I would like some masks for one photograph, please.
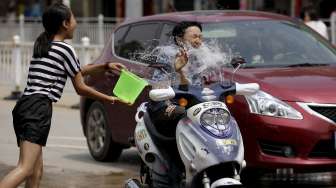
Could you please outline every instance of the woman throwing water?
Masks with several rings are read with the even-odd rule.
[[[52,103],[58,101],[61,97],[67,78],[70,77],[76,92],[80,95],[89,97],[98,100],[112,103],[117,102],[124,102],[113,96],[109,96],[99,92],[88,86],[83,82],[83,76],[102,73],[105,71],[120,71],[125,66],[115,63],[111,63],[91,65],[85,66],[81,68],[76,54],[72,46],[64,42],[65,39],[72,39],[76,25],[76,21],[70,9],[63,4],[57,3],[48,8],[44,13],[42,17],[43,26],[45,30],[37,39],[34,44],[33,57],[30,63],[27,84],[23,94],[12,111],[14,128],[16,134],[18,146],[20,147],[20,154],[17,166],[0,181],[0,188],[13,188],[19,186],[22,182],[26,181],[26,187],[31,188],[39,187],[40,180],[43,172],[42,147],[46,145],[48,135],[51,123],[52,111]]]

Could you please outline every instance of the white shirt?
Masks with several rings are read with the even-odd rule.
[[[306,26],[307,25],[311,28],[316,31],[321,35],[327,39],[329,39],[327,30],[327,26],[325,25],[323,21],[317,20],[319,21],[312,21],[306,22]]]

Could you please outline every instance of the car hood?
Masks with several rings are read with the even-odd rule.
[[[243,69],[239,70],[235,77],[237,81],[250,82],[256,82],[260,84],[262,90],[284,101],[321,103],[336,104],[336,66],[318,66],[316,67],[306,67],[284,68],[265,68]]]

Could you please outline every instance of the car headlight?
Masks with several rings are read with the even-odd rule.
[[[224,109],[220,108],[215,108],[204,111],[200,117],[200,121],[203,129],[204,129],[209,133],[215,136],[220,137],[226,137],[230,135],[231,131],[231,130],[228,123],[230,119],[230,115],[228,111]]]
[[[250,112],[252,113],[269,116],[284,118],[293,119],[303,119],[303,118],[302,114],[284,102],[262,91],[258,91],[257,93],[253,95],[245,96],[246,99],[249,105]]]

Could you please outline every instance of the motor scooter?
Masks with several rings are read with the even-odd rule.
[[[136,179],[128,179],[124,187],[128,188],[151,187],[155,188],[174,187],[180,188],[185,187],[217,188],[218,187],[237,187],[242,186],[240,179],[240,174],[242,170],[246,165],[244,158],[244,146],[240,130],[235,119],[231,114],[225,102],[226,97],[232,95],[251,95],[259,90],[259,85],[255,83],[241,84],[233,82],[234,74],[245,61],[241,58],[236,58],[230,63],[235,67],[230,82],[218,82],[210,84],[203,88],[190,86],[185,90],[169,87],[165,89],[154,89],[150,91],[149,96],[154,101],[174,100],[185,107],[186,111],[186,116],[179,120],[176,126],[176,135],[173,137],[166,136],[160,132],[152,121],[147,111],[146,103],[141,104],[138,108],[135,118],[137,123],[134,134],[134,142],[142,161],[140,172],[140,180]]]

